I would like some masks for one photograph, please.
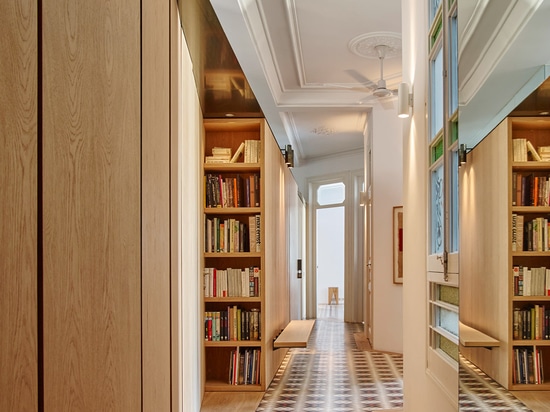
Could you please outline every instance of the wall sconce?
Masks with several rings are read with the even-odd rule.
[[[458,153],[459,167],[467,162],[467,160],[466,156],[469,150],[465,144],[460,144],[459,146]]]
[[[410,115],[410,110],[413,106],[413,95],[409,91],[409,87],[408,83],[401,82],[398,87],[398,117],[403,118],[408,118]]]
[[[359,202],[360,206],[365,206],[367,203],[367,193],[364,191],[360,191],[359,194]]]
[[[293,168],[294,166],[294,152],[291,145],[286,145],[284,150],[283,148],[282,151],[284,157],[285,163],[289,168]]]

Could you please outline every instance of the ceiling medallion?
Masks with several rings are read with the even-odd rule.
[[[323,126],[319,126],[321,127],[317,127],[311,130],[311,133],[315,133],[314,134],[327,136],[333,134],[334,132],[334,130],[330,128]]]
[[[386,46],[385,59],[400,56],[402,47],[401,40],[401,36],[399,33],[391,32],[373,32],[371,33],[363,34],[356,37],[349,42],[348,47],[353,53],[361,57],[378,59],[380,56],[376,46],[385,45]]]

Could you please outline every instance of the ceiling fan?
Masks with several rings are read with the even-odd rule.
[[[361,84],[361,87],[348,87],[340,85],[332,85],[340,88],[343,87],[354,90],[366,90],[371,92],[372,96],[379,98],[383,98],[395,95],[397,94],[397,89],[388,89],[386,86],[386,80],[384,79],[383,66],[384,59],[389,46],[382,44],[373,46],[377,53],[380,64],[380,78],[376,83],[368,79],[357,71],[352,69],[346,70],[346,72]]]
[[[372,95],[379,98],[389,97],[397,93],[397,90],[393,90],[387,89],[386,84],[386,80],[384,79],[383,66],[384,61],[388,47],[387,45],[382,44],[374,46],[378,56],[380,64],[380,78],[377,83],[375,83],[367,79],[363,76],[355,71],[351,70],[347,72],[362,84],[364,85],[367,90],[372,90]],[[372,86],[368,86],[369,83]]]

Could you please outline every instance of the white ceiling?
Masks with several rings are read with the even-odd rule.
[[[314,159],[362,149],[368,113],[374,110],[395,110],[396,96],[377,98],[363,86],[372,87],[380,78],[380,61],[374,46],[381,44],[388,45],[383,74],[389,89],[396,89],[401,80],[401,0],[210,0],[215,12],[260,105],[280,145],[292,144],[297,165]]]

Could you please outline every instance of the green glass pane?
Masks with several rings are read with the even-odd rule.
[[[440,139],[432,148],[431,164],[435,163],[443,154],[444,147],[443,142],[444,141]]]
[[[450,134],[450,142],[451,144],[458,140],[458,124],[457,122],[453,122],[451,123]]]
[[[459,289],[455,287],[448,286],[442,285],[438,285],[439,293],[439,300],[440,300],[447,303],[458,306],[459,304]]]
[[[453,359],[458,362],[458,345],[444,337],[444,336],[439,335],[439,348]]]
[[[430,38],[430,50],[434,45],[437,41],[441,33],[442,29],[442,21],[441,14],[439,14],[437,18],[437,20],[434,24],[434,29]]]

